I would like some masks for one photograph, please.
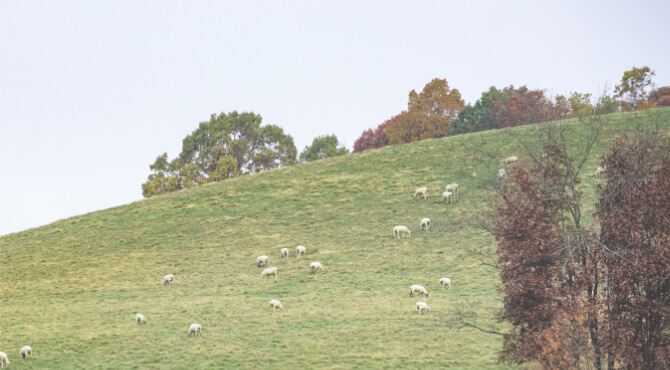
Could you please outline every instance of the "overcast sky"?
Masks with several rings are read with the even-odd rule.
[[[180,152],[182,139],[213,113],[249,110],[261,115],[264,123],[279,125],[293,137],[299,152],[318,135],[335,134],[349,149],[364,130],[375,126],[406,108],[408,91],[420,89],[433,78],[445,78],[451,87],[459,90],[467,103],[473,103],[491,86],[525,85],[533,89],[547,89],[550,94],[566,94],[572,91],[595,93],[607,83],[616,84],[625,70],[646,65],[656,71],[655,83],[670,86],[670,50],[668,38],[669,1],[271,1],[15,1],[1,0],[0,89],[0,235],[32,228],[61,219],[142,199],[141,184],[149,174],[149,165],[164,151],[172,159]]]

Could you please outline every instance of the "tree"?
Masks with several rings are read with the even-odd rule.
[[[623,99],[631,105],[632,109],[638,109],[639,102],[647,97],[648,93],[645,89],[652,84],[652,78],[656,74],[649,67],[645,66],[641,68],[633,67],[630,71],[625,71],[621,80],[621,84],[615,86],[615,96]]]
[[[299,160],[302,162],[307,162],[325,158],[340,156],[348,154],[350,152],[344,147],[338,147],[339,143],[337,137],[333,135],[318,136],[314,139],[311,146],[306,146],[304,150],[300,153]]]
[[[371,129],[364,131],[360,137],[355,141],[353,153],[361,152],[370,149],[380,148],[388,145],[388,140],[386,136],[386,127],[388,122],[394,118],[391,118],[378,126],[375,130]]]
[[[652,105],[659,107],[670,107],[670,86],[664,86],[652,91],[649,96],[649,100]]]
[[[569,107],[570,105],[571,115],[574,117],[579,117],[592,114],[594,112],[594,108],[591,102],[592,94],[588,93],[583,93],[573,92],[568,99]]]
[[[458,89],[450,89],[446,79],[435,79],[425,85],[421,93],[417,93],[413,90],[409,93],[408,110],[402,112],[392,120],[387,121],[386,134],[391,145],[395,145],[433,138],[443,137],[450,130],[452,122],[465,105]]]
[[[262,117],[251,112],[240,113],[234,111],[228,114],[212,114],[209,121],[201,122],[196,130],[184,138],[181,152],[177,158],[169,162],[165,153],[157,158],[150,168],[153,172],[142,186],[143,196],[149,197],[187,188],[191,188],[206,183],[219,181],[246,174],[254,173],[273,168],[295,164],[297,152],[291,136],[284,134],[283,129],[274,125],[262,125]]]
[[[612,150],[602,163],[607,166],[608,182],[603,186],[597,212],[601,225],[600,242],[611,250],[608,264],[607,285],[610,292],[607,301],[607,330],[606,345],[611,369],[616,362],[623,368],[657,369],[670,367],[670,278],[670,191],[670,151],[666,144],[658,142],[652,137],[639,136],[633,139],[621,138],[613,145]]]

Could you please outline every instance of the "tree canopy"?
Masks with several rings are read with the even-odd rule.
[[[310,146],[306,146],[304,150],[300,153],[299,160],[302,162],[307,162],[325,158],[340,156],[348,154],[349,150],[344,147],[338,147],[339,144],[336,135],[323,135],[315,138]]]
[[[196,130],[184,138],[181,152],[177,158],[168,162],[167,153],[160,155],[150,167],[153,173],[149,175],[148,181],[142,184],[143,196],[148,197],[229,178],[293,164],[296,160],[297,150],[291,136],[284,133],[282,128],[274,125],[261,125],[262,117],[252,112],[239,113],[235,111],[228,114],[212,114],[209,121],[201,122]]]
[[[645,66],[641,68],[632,67],[632,69],[624,72],[620,84],[615,87],[615,96],[622,98],[631,105],[632,109],[637,109],[640,100],[645,99],[648,95],[645,89],[652,84],[652,78],[656,74],[649,67]]]

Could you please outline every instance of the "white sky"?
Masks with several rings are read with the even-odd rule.
[[[434,77],[444,78],[463,95],[466,103],[473,103],[491,86],[525,85],[549,90],[550,95],[575,91],[596,93],[605,83],[616,84],[625,70],[646,65],[655,70],[658,86],[670,85],[669,1],[301,1],[56,1],[0,1],[0,235],[35,227],[61,219],[142,199],[141,187],[155,158],[167,150],[170,159],[178,156],[182,139],[213,113],[250,110],[263,116],[264,122],[279,125],[293,137],[299,152],[318,135],[335,134],[349,149],[365,129],[374,127],[406,108],[408,91],[419,90]]]

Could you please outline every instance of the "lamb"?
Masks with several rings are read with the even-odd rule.
[[[10,362],[5,352],[0,352],[0,365],[1,363],[3,368],[6,363],[7,367],[8,367]]]
[[[425,187],[419,187],[421,188],[417,188],[413,196],[413,198],[421,197],[422,195],[426,200],[426,194],[428,189]]]
[[[414,293],[416,293],[420,296],[425,295],[427,299],[428,297],[428,293],[424,287],[419,285],[414,285],[410,286],[410,297],[414,297]]]
[[[283,307],[279,300],[271,300],[270,303],[270,308],[272,308],[274,313],[277,309],[282,310],[283,310]]]
[[[277,279],[277,267],[269,267],[271,268],[267,268],[262,271],[261,276],[263,278],[265,278],[269,276],[275,276],[276,281]]]
[[[503,166],[507,164],[516,164],[518,160],[519,159],[515,156],[510,156],[501,161],[501,166]]]
[[[421,218],[419,230],[426,230],[426,231],[430,229],[431,221],[429,218],[423,218],[422,220]]]
[[[201,326],[200,324],[191,324],[188,330],[188,334],[189,336],[194,335],[194,336],[198,335],[202,335],[202,331]]]
[[[449,191],[445,191],[442,196],[442,200],[446,203],[451,203],[452,201],[453,193]]]
[[[504,168],[500,168],[497,173],[497,176],[500,181],[504,181],[507,176],[507,173],[505,169]]]
[[[32,360],[32,350],[30,346],[25,346],[20,349],[20,353],[24,361],[25,360],[28,358],[31,358]]]
[[[289,252],[288,248],[282,248],[280,252],[282,260],[283,259],[288,258],[289,254]]]
[[[414,312],[420,312],[420,314],[423,314],[424,311],[426,311],[430,312],[432,310],[427,305],[425,302],[417,302],[416,305],[416,311]]]
[[[143,324],[143,325],[147,323],[146,319],[145,318],[142,314],[138,313],[136,316],[136,320],[138,325]]]
[[[595,172],[595,176],[596,178],[600,178],[605,176],[606,166],[604,167],[599,166]]]
[[[170,274],[164,276],[164,286],[168,284],[171,285],[172,285],[174,279],[174,275]]]
[[[311,272],[312,273],[314,274],[320,270],[322,271],[324,270],[323,267],[320,262],[313,262],[310,264]]]
[[[265,266],[265,267],[268,265],[269,261],[269,257],[265,255],[264,255],[257,257],[257,265],[259,268]]]
[[[303,246],[297,246],[296,249],[296,255],[298,259],[301,255],[304,256],[306,255],[306,248]]]
[[[453,183],[446,185],[446,191],[449,191],[453,193],[454,197],[457,197],[458,195],[458,184],[454,183]]]
[[[449,288],[447,289],[450,290],[451,286],[450,279],[445,277],[444,277],[439,280],[439,281],[441,288],[443,291],[445,286]]]
[[[405,233],[406,234],[409,236],[411,236],[411,231],[405,226],[400,225],[393,228],[394,236],[396,236],[398,238],[402,237]]]

